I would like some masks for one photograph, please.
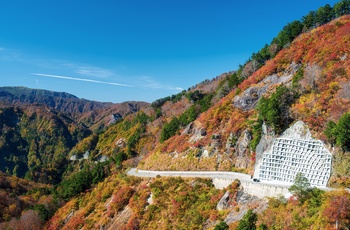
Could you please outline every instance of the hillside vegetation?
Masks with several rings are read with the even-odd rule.
[[[21,87],[0,87],[0,177],[0,229],[168,229],[244,229],[247,225],[261,229],[329,229],[337,223],[342,229],[349,224],[349,193],[345,190],[326,192],[307,187],[300,193],[294,192],[290,199],[276,198],[266,201],[250,199],[239,201],[243,196],[238,180],[224,190],[215,189],[210,180],[198,179],[166,178],[143,179],[126,176],[124,171],[132,167],[156,170],[208,170],[235,171],[253,174],[257,146],[262,136],[262,125],[265,124],[270,134],[277,137],[289,126],[300,119],[307,124],[314,138],[323,140],[333,155],[332,173],[329,186],[339,188],[349,187],[350,183],[350,19],[350,1],[343,0],[333,6],[326,5],[285,26],[271,43],[252,55],[238,70],[225,73],[210,80],[206,80],[178,94],[156,100],[151,104],[140,102],[127,102],[119,104],[94,102],[77,98],[71,94],[28,89]],[[225,208],[216,207],[225,193],[229,198]]]
[[[241,82],[225,97],[204,113],[182,132],[174,136],[167,141],[157,146],[154,151],[147,156],[140,166],[146,169],[202,170],[237,170],[241,168],[250,172],[254,163],[254,149],[260,138],[260,131],[263,121],[278,134],[296,120],[303,120],[311,129],[314,136],[332,144],[333,142],[326,137],[324,133],[329,122],[337,122],[343,114],[349,113],[349,92],[350,60],[348,56],[350,49],[349,42],[350,34],[350,16],[344,16],[323,26],[304,33],[299,36],[287,47],[280,51],[277,55],[258,70]],[[250,144],[246,146],[240,146],[242,138],[247,140]],[[345,156],[340,149],[339,154]]]

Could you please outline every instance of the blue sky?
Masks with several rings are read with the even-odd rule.
[[[213,78],[225,72],[237,69],[238,64],[242,64],[255,52],[271,41],[288,22],[301,19],[303,15],[328,3],[332,6],[339,1],[326,1],[322,0],[308,1],[252,0],[248,1],[224,0],[146,0],[106,0],[102,1],[90,0],[62,0],[58,1],[38,0],[28,1],[6,0],[0,2],[0,86],[21,86],[70,93],[85,99],[108,102],[119,102],[133,100],[151,102],[159,98],[175,94],[204,80]]]

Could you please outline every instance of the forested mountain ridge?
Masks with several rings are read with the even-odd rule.
[[[88,112],[92,110],[96,110],[108,107],[112,103],[105,103],[90,101],[84,99],[80,99],[73,95],[67,93],[61,92],[54,92],[46,90],[31,89],[24,87],[0,87],[0,96],[2,104],[8,103],[14,105],[29,105],[36,104],[45,105],[49,108],[65,113],[69,113],[73,115]]]
[[[48,189],[35,186],[27,191],[29,197],[34,194],[29,206],[16,205],[33,211],[28,219],[41,221],[46,229],[149,229],[173,227],[178,228],[213,229],[232,212],[238,213],[248,207],[253,209],[259,205],[251,202],[246,206],[240,203],[239,182],[235,182],[223,191],[215,189],[210,180],[170,178],[140,179],[124,175],[123,170],[132,167],[163,170],[213,170],[240,171],[252,174],[255,157],[255,149],[260,140],[263,122],[276,137],[295,121],[302,120],[310,127],[313,136],[323,140],[332,149],[334,157],[330,186],[338,187],[350,186],[349,161],[349,139],[347,133],[350,122],[350,90],[350,15],[341,16],[350,13],[350,1],[341,1],[332,8],[326,5],[315,12],[311,12],[300,21],[295,21],[287,25],[270,44],[265,46],[236,71],[225,73],[211,80],[207,80],[178,94],[157,100],[149,106],[145,106],[124,117],[115,116],[115,121],[101,128],[89,119],[98,109],[83,114],[80,120],[70,114],[42,104],[4,103],[0,113],[1,131],[1,153],[6,164],[4,170],[20,176],[18,169],[28,167],[26,179],[56,184]],[[317,190],[310,190],[302,200],[271,199],[265,212],[260,212],[257,219],[261,229],[329,229],[336,221],[343,227],[349,220],[350,200],[347,192],[324,193]],[[9,228],[23,225],[28,214],[16,220],[22,213],[13,206],[6,208],[1,217],[4,222],[0,227]],[[228,209],[219,211],[216,206],[225,193],[228,193]],[[17,201],[13,199],[6,199],[8,207]],[[343,207],[337,215],[332,206]],[[231,229],[239,228],[238,222],[229,225]],[[77,100],[72,96],[61,94],[71,100]],[[1,193],[2,197],[7,198],[10,193]],[[105,117],[116,114],[107,111]],[[17,178],[6,176],[9,181]],[[7,186],[9,191],[14,188]]]
[[[121,118],[135,112],[149,105],[145,102],[134,102],[132,101],[115,104],[107,102],[100,102],[77,98],[76,96],[63,92],[55,92],[46,90],[32,89],[24,87],[0,87],[0,107],[13,106],[21,106],[27,107],[33,105],[42,105],[47,107],[47,109],[52,109],[58,112],[65,114],[77,122],[81,122],[92,129],[100,129],[113,122],[117,118]]]

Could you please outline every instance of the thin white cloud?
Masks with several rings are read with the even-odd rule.
[[[88,65],[84,65],[74,63],[66,62],[61,65],[64,67],[66,67],[73,70],[76,73],[80,75],[85,76],[97,78],[107,78],[111,77],[115,75],[112,70],[102,68],[94,66]]]
[[[180,87],[175,87],[176,90],[183,91],[184,89]]]
[[[162,89],[171,90],[182,91],[184,90],[180,87],[174,87],[167,84],[163,84],[158,82],[152,78],[147,76],[141,76],[143,77],[138,77],[138,80],[137,80],[140,87],[144,88],[153,89]]]
[[[21,57],[23,55],[16,50],[10,49],[4,47],[0,47],[0,60],[5,61],[23,61]]]
[[[93,67],[82,66],[77,68],[79,69],[75,72],[77,73],[84,76],[96,77],[103,78],[107,78],[111,76],[113,76],[113,72],[107,69],[105,69],[94,67]]]
[[[153,79],[149,77],[145,76],[141,76],[143,77],[139,77],[139,82],[142,87],[147,88],[154,89],[158,89],[165,88],[164,86],[157,82]]]
[[[32,75],[40,76],[45,77],[56,78],[60,79],[71,80],[87,82],[103,84],[118,86],[131,87],[133,86],[131,85],[123,84],[111,82],[108,82],[96,80],[81,78],[77,78],[65,76],[55,75],[50,74],[36,73],[32,73]]]

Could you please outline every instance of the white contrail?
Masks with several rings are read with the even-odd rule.
[[[101,81],[88,79],[82,78],[76,78],[64,76],[54,75],[48,74],[36,73],[32,73],[32,75],[41,76],[45,77],[56,78],[70,80],[81,81],[94,83],[105,84],[118,86],[131,87],[133,86],[131,85],[124,84],[109,82]]]

